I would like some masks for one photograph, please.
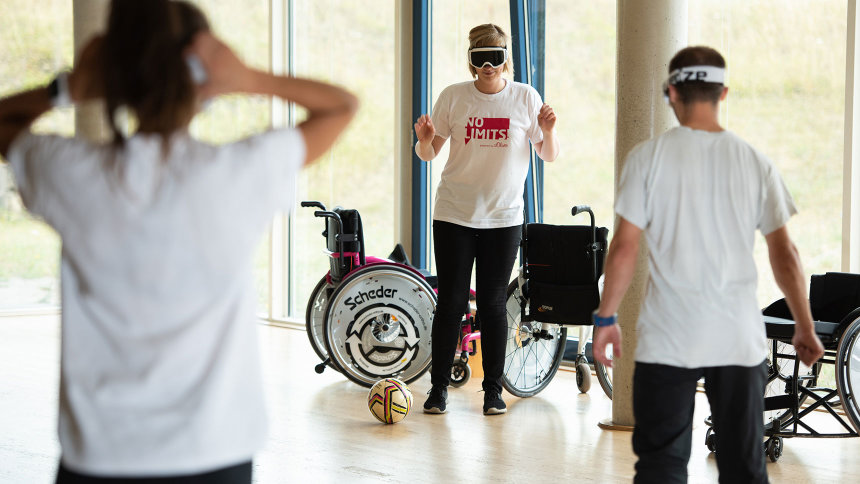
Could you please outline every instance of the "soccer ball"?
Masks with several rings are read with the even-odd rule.
[[[368,397],[368,406],[372,414],[380,421],[387,424],[392,424],[400,421],[405,418],[412,406],[412,396],[411,392],[403,382],[394,378],[386,378],[375,383],[370,390]]]

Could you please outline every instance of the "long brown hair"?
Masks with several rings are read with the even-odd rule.
[[[104,95],[107,119],[113,134],[113,145],[123,147],[125,139],[116,118],[118,108],[127,108],[136,118],[139,131],[160,135],[166,143],[172,133],[186,127],[196,112],[195,87],[183,53],[197,32],[210,29],[205,15],[196,7],[184,1],[162,0],[112,0],[107,30],[103,44]]]

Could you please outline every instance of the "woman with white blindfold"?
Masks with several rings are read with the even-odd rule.
[[[508,35],[494,23],[474,27],[469,34],[468,65],[474,80],[452,85],[443,90],[433,108],[432,116],[422,115],[413,126],[417,137],[416,153],[425,162],[434,159],[447,140],[451,141],[449,155],[438,187],[433,215],[434,250],[439,281],[438,303],[433,322],[431,388],[423,409],[427,413],[446,413],[447,387],[460,332],[459,324],[468,301],[472,264],[476,266],[477,311],[481,314],[481,341],[485,391],[483,413],[487,415],[505,414],[506,406],[500,395],[506,337],[505,292],[519,247],[523,217],[522,193],[530,162],[530,141],[541,159],[552,162],[560,152],[555,130],[556,117],[550,105],[542,103],[540,96],[531,86],[504,79],[503,73],[513,74],[512,63],[507,49]]]

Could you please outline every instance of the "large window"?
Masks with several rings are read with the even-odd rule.
[[[840,0],[821,0],[811,10],[809,2],[780,0],[694,0],[689,3],[688,44],[706,44],[721,50],[728,63],[730,95],[722,106],[721,123],[767,154],[781,172],[801,212],[787,226],[801,253],[807,274],[840,270],[846,17],[846,3]],[[579,4],[574,12],[563,0],[547,0],[546,29],[546,99],[558,114],[558,130],[563,152],[556,162],[545,164],[544,221],[551,223],[571,223],[570,205],[585,203],[593,207],[599,224],[613,228],[616,14],[614,0],[601,0]],[[755,250],[759,274],[759,302],[763,307],[781,296],[772,276],[763,237]]]
[[[9,166],[4,164],[0,166],[0,311],[56,307],[59,303],[59,237],[51,228],[29,215],[23,207],[14,185]],[[4,0],[0,5],[0,16],[3,25],[0,29],[0,98],[26,88],[47,84],[56,72],[72,64],[72,2],[59,0]],[[71,135],[74,129],[73,109],[55,110],[41,119],[32,127],[35,132],[55,132]]]
[[[197,0],[193,1],[206,13],[214,32],[233,48],[244,62],[258,69],[268,70],[270,65],[270,41],[269,0],[240,0],[228,2],[213,0]],[[193,122],[191,128],[192,135],[202,140],[216,144],[227,143],[267,129],[271,124],[271,104],[268,97],[256,96],[231,95],[215,99]],[[258,298],[258,311],[262,314],[269,315],[271,297],[270,284],[270,237],[263,237],[254,258],[254,272]]]
[[[59,287],[58,280],[60,245],[59,238],[48,226],[32,218],[22,207],[7,165],[0,168],[0,311],[59,306]],[[0,15],[4,25],[0,32],[0,96],[47,83],[56,72],[72,65],[73,49],[72,2],[61,0],[4,0],[0,5]],[[258,68],[269,69],[269,0],[244,0],[232,2],[201,0],[196,2],[208,16],[214,30],[228,42],[246,62]],[[194,136],[212,143],[224,143],[264,130],[270,125],[270,104],[268,99],[243,96],[228,96],[212,103],[193,123],[191,129]],[[267,237],[261,241],[255,262],[255,272],[259,290],[259,310],[266,313],[270,299],[269,286],[269,245]],[[70,135],[74,133],[74,109],[51,111],[32,127],[36,132],[52,132]]]
[[[544,163],[544,222],[556,224],[588,223],[587,215],[572,218],[570,212],[571,206],[585,204],[592,206],[598,225],[613,228],[614,180],[616,0],[599,0],[578,3],[575,10],[564,0],[548,0],[546,6],[545,102],[552,106],[557,115],[557,131],[561,146],[561,154],[553,163]]]
[[[813,5],[801,0],[691,0],[689,7],[689,42],[708,44],[721,50],[729,63],[730,94],[721,116],[724,125],[755,145],[775,161],[801,211],[789,224],[809,274],[840,269],[846,3],[841,0],[820,0]],[[361,110],[343,137],[321,161],[301,172],[296,197],[361,210],[368,254],[387,256],[395,241],[394,164],[403,162],[394,156],[395,8],[394,0],[292,0],[289,54],[293,73],[343,85],[360,96]],[[616,0],[579,1],[573,10],[566,0],[546,0],[545,100],[555,108],[562,151],[557,161],[545,164],[544,219],[547,223],[570,224],[569,206],[586,203],[593,207],[599,225],[613,226]],[[5,0],[0,3],[0,96],[43,83],[72,62],[72,3],[67,0]],[[55,232],[23,211],[7,168],[0,166],[0,310],[58,306],[59,241]],[[446,85],[471,80],[466,61],[469,29],[481,23],[494,22],[510,33],[510,2],[438,0],[432,1],[432,103]],[[310,289],[329,267],[323,253],[322,222],[307,209],[296,208],[291,220],[288,250],[270,246],[270,238],[263,238],[255,261],[261,312],[270,312],[272,299],[281,297],[271,291],[271,251],[287,253],[285,270],[290,280],[288,315],[301,318]],[[269,0],[195,0],[209,16],[215,30],[249,63],[264,70],[270,67],[272,40],[270,12],[278,11]],[[195,137],[221,144],[265,129],[272,124],[271,103],[263,97],[230,96],[213,103],[191,126]],[[762,306],[778,296],[762,242],[756,245]],[[73,109],[51,112],[34,126],[35,131],[74,133]],[[447,144],[431,164],[431,203],[449,152]],[[276,0],[274,5],[283,7],[291,2]]]
[[[387,256],[394,246],[394,147],[395,17],[393,0],[368,2],[361,0],[294,0],[294,40],[293,52],[294,74],[327,81],[344,86],[359,97],[361,105],[357,116],[333,149],[314,165],[303,171],[298,184],[297,197],[301,200],[317,200],[331,208],[338,206],[359,210],[363,221],[367,255]],[[306,302],[315,284],[328,270],[327,258],[323,253],[325,242],[321,234],[323,227],[322,219],[315,218],[311,209],[296,208],[293,216],[290,273],[292,287],[290,315],[303,318]]]
[[[431,92],[431,103],[435,103],[442,90],[452,84],[473,80],[468,64],[467,53],[469,46],[469,31],[474,27],[482,24],[491,23],[499,25],[510,37],[511,33],[510,20],[510,8],[507,2],[502,2],[485,0],[464,2],[457,0],[434,0],[432,14],[431,75],[432,79]],[[440,178],[448,158],[450,142],[446,142],[431,164],[431,212]],[[431,251],[431,266],[435,271],[435,263]],[[512,81],[514,76],[506,74],[506,78]],[[432,230],[430,236],[432,241]]]
[[[844,0],[819,0],[813,4],[800,0],[761,0],[753,2],[742,0],[698,0],[690,3],[689,41],[691,45],[704,44],[716,48],[725,56],[728,66],[729,95],[722,108],[721,119],[725,127],[747,140],[771,158],[783,177],[798,206],[799,214],[791,219],[787,227],[800,252],[808,280],[810,274],[841,270],[841,259],[845,57],[847,8]],[[763,238],[759,237],[756,249],[756,259],[759,272],[759,300],[762,306],[782,297],[773,279]]]

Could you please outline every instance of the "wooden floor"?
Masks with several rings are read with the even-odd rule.
[[[542,394],[525,400],[504,394],[509,410],[505,416],[483,417],[479,380],[449,392],[449,413],[437,416],[421,414],[421,405],[429,388],[429,375],[410,385],[415,398],[414,412],[398,425],[379,424],[366,409],[366,389],[329,370],[320,376],[313,372],[315,358],[303,331],[261,325],[259,331],[266,377],[271,428],[268,444],[254,461],[255,483],[313,482],[322,483],[470,483],[631,482],[635,459],[630,446],[631,433],[601,430],[596,423],[611,415],[611,404],[595,381],[589,394],[577,393],[574,373],[563,370]],[[59,342],[57,317],[0,318],[0,483],[52,483],[60,450],[55,437]],[[767,465],[773,483],[860,482],[860,439],[790,439],[779,462]],[[706,402],[702,394],[697,402],[693,449],[689,467],[690,482],[717,482],[715,459],[704,446]]]

